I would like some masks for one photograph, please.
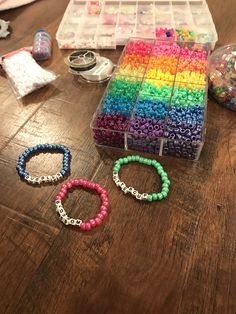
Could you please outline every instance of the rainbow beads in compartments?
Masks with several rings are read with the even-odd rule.
[[[194,43],[190,46],[183,47],[183,43],[164,42],[145,39],[131,39],[125,47],[116,71],[94,116],[91,126],[96,144],[126,149],[130,149],[163,155],[169,155],[197,160],[203,147],[205,131],[205,117],[207,94],[206,70],[208,53],[205,46]]]

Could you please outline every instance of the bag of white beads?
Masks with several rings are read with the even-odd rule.
[[[1,65],[6,73],[12,87],[18,99],[22,98],[35,90],[40,88],[52,82],[57,78],[56,74],[50,71],[43,69],[33,58],[31,52],[26,49],[22,49],[12,52],[2,57]]]

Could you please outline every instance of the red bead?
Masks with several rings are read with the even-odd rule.
[[[107,201],[105,201],[101,204],[104,206],[109,207],[109,202]]]
[[[61,200],[61,196],[59,195],[57,195],[55,199],[57,200]]]

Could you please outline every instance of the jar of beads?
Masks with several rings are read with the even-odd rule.
[[[232,45],[227,45],[220,48],[214,51],[210,57],[209,64],[208,76],[209,82],[209,90],[211,94],[218,103],[224,106],[229,109],[236,111],[236,44],[230,44]]]

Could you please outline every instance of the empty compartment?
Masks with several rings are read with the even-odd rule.
[[[120,13],[119,15],[118,24],[121,25],[135,25],[136,23],[136,18],[137,18],[135,14],[124,14]]]
[[[136,26],[136,36],[142,38],[151,38],[155,39],[156,38],[155,31],[155,26],[153,25],[144,25],[140,24]]]
[[[155,15],[155,23],[160,24],[160,23],[163,24],[169,24],[169,26],[172,25],[173,19],[172,14],[168,13],[161,14],[159,13]]]
[[[154,5],[152,1],[138,1],[137,3],[138,7],[137,9],[137,13],[141,15],[152,15],[154,11]]]
[[[192,13],[197,13],[199,14],[204,12],[206,8],[206,6],[205,1],[199,0],[189,0],[190,9]]]
[[[167,1],[162,0],[164,1],[159,0],[161,1],[155,1],[155,13],[158,14],[167,13],[171,13],[171,8],[172,10],[171,3],[171,2],[167,0]]]
[[[174,14],[177,13],[184,14],[182,15],[186,14],[185,15],[190,13],[190,9],[188,5],[187,1],[172,1],[172,10]]]
[[[143,25],[154,25],[155,23],[155,18],[153,13],[149,14],[138,14],[137,17],[137,24],[140,25],[140,24]]]
[[[136,15],[137,11],[137,5],[136,1],[121,1],[120,4],[120,14],[123,15]]]
[[[98,29],[97,36],[97,48],[100,49],[115,49],[116,47],[116,27],[112,25],[100,25]]]
[[[120,1],[105,1],[103,7],[103,13],[106,14],[117,14],[119,13]]]
[[[193,20],[195,24],[195,25],[199,26],[204,25],[209,25],[209,22],[211,22],[211,18],[210,18],[209,14],[205,13],[203,15],[203,13],[201,14],[193,14],[192,17],[193,15]]]
[[[81,21],[85,12],[86,2],[84,1],[77,1],[77,3],[71,4],[69,5],[67,13],[67,21],[69,21],[69,20],[74,23],[79,22]]]

